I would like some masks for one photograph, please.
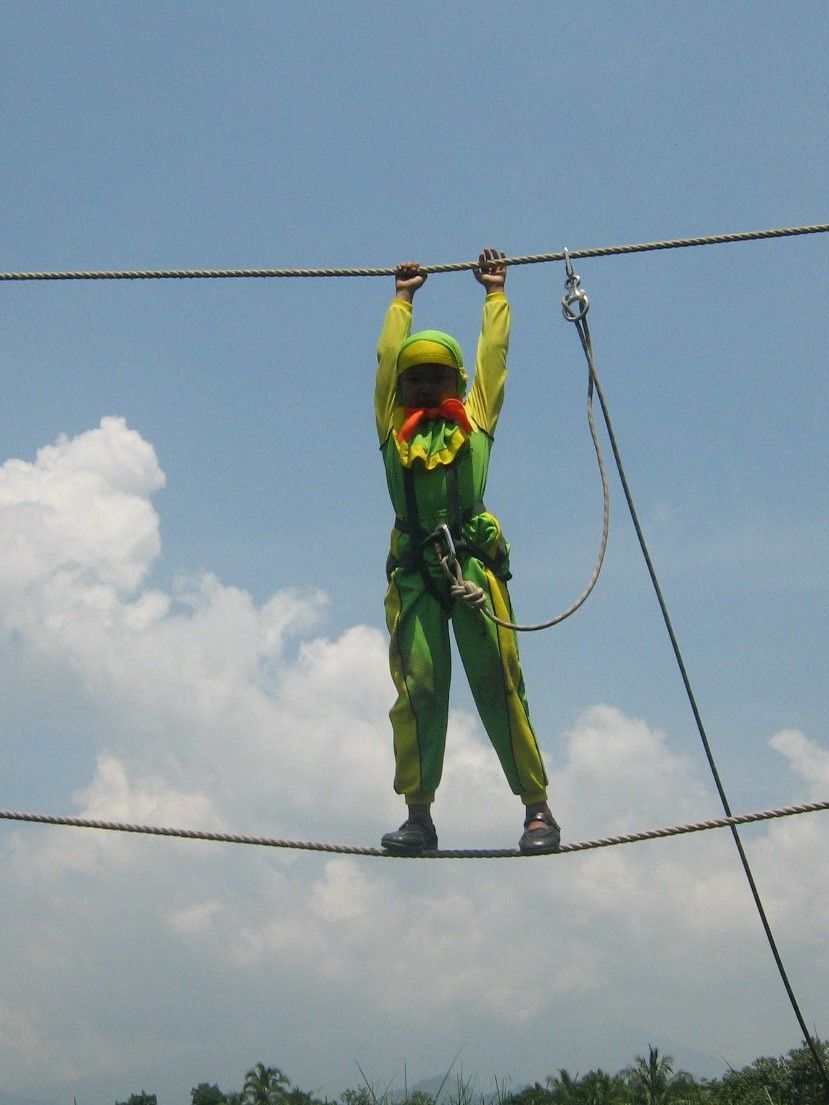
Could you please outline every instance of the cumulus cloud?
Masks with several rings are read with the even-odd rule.
[[[350,1083],[355,1056],[377,1068],[389,1053],[411,1061],[413,1034],[433,1057],[467,1044],[466,1059],[474,1068],[542,1077],[531,1024],[555,1025],[548,1067],[584,1046],[583,1023],[600,1023],[619,1038],[620,1063],[643,1045],[638,1034],[666,1022],[696,1050],[717,1053],[723,1025],[702,1012],[724,985],[757,997],[766,956],[727,833],[525,862],[441,863],[331,857],[19,826],[0,836],[0,872],[5,889],[0,1008],[0,1067],[9,1086],[25,1089],[48,1065],[54,1085],[87,1087],[87,1100],[147,1066],[183,1098],[196,1079],[223,1079],[214,1056],[239,1055],[239,1073],[258,1057],[282,1063],[297,1077],[323,1075],[331,1093]],[[371,627],[355,626],[334,639],[324,636],[325,594],[281,591],[262,604],[210,574],[181,578],[168,594],[149,585],[161,527],[150,497],[165,482],[152,447],[121,419],[110,418],[95,429],[41,450],[33,464],[9,460],[0,471],[0,623],[6,650],[21,649],[76,679],[98,730],[112,734],[98,750],[94,775],[70,797],[76,811],[91,817],[371,843],[402,813],[390,789],[392,762],[386,714],[391,697],[384,636]],[[603,703],[586,709],[567,734],[551,775],[551,793],[568,838],[600,835],[715,813],[709,787],[700,770],[645,720]],[[817,817],[751,829],[750,845],[776,916],[818,980],[829,970],[817,919],[829,909],[826,820]],[[514,844],[521,814],[474,717],[454,710],[438,822],[446,845]],[[786,730],[770,742],[809,793],[825,793],[829,756],[805,734]],[[750,1027],[736,1018],[728,1030],[735,1049],[757,1054]]]
[[[103,418],[98,428],[71,439],[64,437],[38,451],[35,463],[9,459],[0,470],[0,525],[6,538],[0,568],[0,587],[22,589],[47,582],[58,574],[111,586],[120,592],[132,592],[145,577],[160,548],[158,518],[147,497],[165,485],[153,448],[121,418]]]

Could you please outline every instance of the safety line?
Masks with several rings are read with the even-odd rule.
[[[9,281],[194,279],[376,277],[395,275],[396,267],[352,268],[270,268],[115,270],[0,272],[0,280]],[[660,250],[722,244],[829,232],[829,224],[806,225],[637,243],[567,250],[571,259],[612,256]],[[560,252],[508,257],[498,262],[510,266],[544,263],[565,260],[566,253]],[[429,273],[444,273],[471,270],[478,267],[479,261],[464,261],[421,266],[422,271]]]
[[[669,638],[711,773],[726,817],[731,819],[732,811],[716,763],[667,606],[644,535],[627,479],[605,396],[600,382],[592,367],[592,343],[585,311],[574,320],[586,356],[591,366],[591,376],[604,418],[618,473],[633,525]],[[824,1092],[829,1105],[829,1073],[807,1026],[783,962],[737,827],[738,822],[729,820],[728,824],[772,955],[804,1039],[811,1052],[824,1086]]]
[[[603,521],[598,553],[591,576],[581,594],[564,610],[542,622],[526,624],[499,617],[489,607],[484,589],[464,577],[449,527],[443,524],[434,532],[438,539],[435,545],[435,553],[449,584],[450,595],[454,599],[466,602],[471,608],[497,625],[514,632],[537,632],[559,625],[577,611],[583,605],[594,589],[604,562],[609,532],[610,510],[610,489],[604,458],[596,426],[593,408],[593,394],[598,380],[586,318],[589,307],[589,298],[580,285],[580,278],[573,270],[569,250],[565,249],[566,273],[565,295],[561,299],[564,318],[576,325],[587,361],[588,372],[587,417],[590,434],[597,461],[603,495]]]
[[[7,810],[0,810],[0,819],[67,827],[95,829],[99,830],[253,846],[387,858],[457,859],[534,858],[515,849],[469,849],[439,850],[409,857],[389,853],[380,848],[285,839],[221,832],[125,823],[114,821]],[[828,800],[664,827],[561,845],[557,854],[576,852],[639,842],[827,810],[829,806]]]

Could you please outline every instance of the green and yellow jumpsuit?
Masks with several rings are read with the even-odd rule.
[[[396,514],[387,568],[386,620],[390,635],[390,667],[398,698],[391,710],[396,766],[394,788],[410,805],[432,803],[442,773],[448,717],[451,659],[448,626],[450,620],[477,709],[512,790],[526,805],[545,801],[547,778],[528,712],[515,632],[496,625],[462,600],[453,600],[429,537],[442,523],[450,527],[464,577],[484,589],[491,609],[502,619],[513,620],[506,582],[509,578],[509,546],[502,535],[500,522],[483,504],[493,435],[503,401],[511,308],[503,291],[487,294],[477,351],[474,381],[464,405],[471,430],[441,418],[421,426],[410,441],[397,437],[406,417],[398,393],[398,353],[412,326],[412,305],[396,297],[388,307],[378,345],[375,416],[390,496]],[[459,394],[463,397],[466,375],[459,365]]]

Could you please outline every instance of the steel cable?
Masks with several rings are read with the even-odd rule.
[[[626,475],[604,392],[597,375],[591,374],[602,412],[620,480],[636,535],[658,603],[707,760],[768,944],[794,1013],[822,1080],[829,1105],[829,1076],[814,1039],[809,1031],[784,965],[746,853],[722,782],[667,606],[644,535]],[[592,362],[591,340],[585,317],[586,310],[579,316],[573,316],[588,362]]]

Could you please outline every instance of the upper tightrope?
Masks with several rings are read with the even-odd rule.
[[[44,271],[0,272],[0,280],[11,281],[202,279],[372,277],[395,275],[396,267],[375,267],[371,268],[271,268],[112,270]],[[828,232],[829,224],[813,224],[713,235],[569,250],[569,257],[573,259],[610,256],[669,249],[713,245]],[[564,251],[550,253],[507,257],[498,263],[512,266],[560,261],[565,259]],[[479,266],[477,261],[463,261],[420,266],[426,273],[444,273],[475,269]]]

